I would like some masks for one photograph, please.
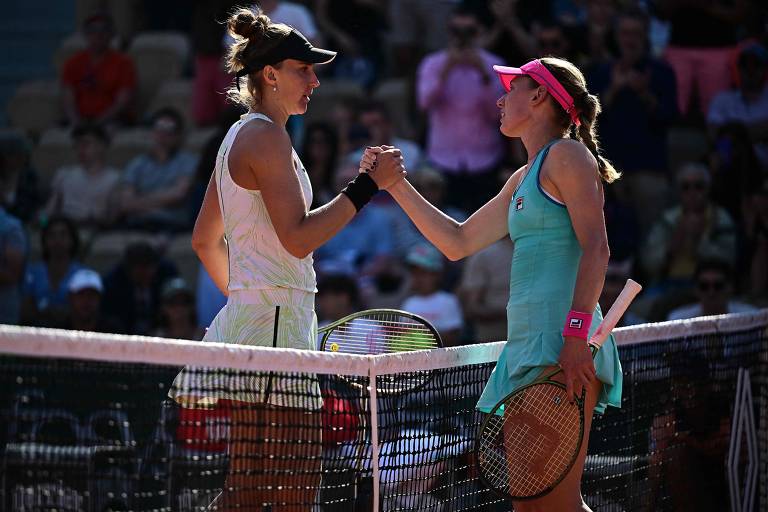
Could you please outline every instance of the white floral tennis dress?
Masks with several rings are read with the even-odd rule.
[[[229,150],[241,128],[247,123],[256,119],[273,122],[263,114],[249,112],[230,128],[219,149],[214,170],[227,245],[229,266],[228,301],[212,322],[202,341],[313,350],[317,334],[317,320],[314,310],[316,282],[312,256],[297,258],[291,255],[279,241],[260,192],[239,187],[231,178],[228,166]],[[176,378],[168,396],[187,406],[210,405],[221,399],[272,404],[276,406],[319,409],[322,401],[317,383],[312,374],[303,376],[266,373],[251,373],[187,367]],[[294,149],[292,160],[307,207],[312,203],[311,181]]]

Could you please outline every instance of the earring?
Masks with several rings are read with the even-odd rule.
[[[273,86],[273,91],[276,92],[277,92],[277,87],[275,86]]]

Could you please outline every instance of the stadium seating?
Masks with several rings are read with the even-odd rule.
[[[22,129],[31,135],[37,136],[49,127],[57,125],[62,116],[60,97],[60,88],[57,80],[40,80],[24,82],[16,90],[8,105],[8,114],[10,125]]]
[[[179,32],[145,32],[137,35],[133,40],[128,50],[128,54],[133,58],[137,70],[139,86],[137,107],[139,112],[145,112],[153,97],[163,83],[180,77],[188,61],[190,53],[190,44],[186,35]]]

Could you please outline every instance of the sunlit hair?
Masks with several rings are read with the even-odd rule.
[[[601,106],[598,98],[588,92],[586,81],[582,73],[575,65],[564,59],[552,57],[544,57],[539,60],[552,74],[572,97],[576,108],[579,113],[580,126],[573,125],[570,115],[551,98],[560,123],[564,130],[569,130],[573,128],[576,139],[582,142],[597,159],[601,179],[607,183],[611,183],[620,177],[621,173],[615,169],[611,162],[601,156],[599,143],[596,131],[597,117],[601,111]]]
[[[227,50],[226,61],[227,70],[233,74],[247,67],[277,46],[291,31],[291,27],[278,23],[273,23],[267,15],[259,8],[255,6],[251,8],[237,8],[230,15],[227,21],[227,29],[234,41]],[[262,85],[260,75],[262,66],[252,69],[249,75],[240,80],[244,82],[240,87],[233,85],[227,91],[227,97],[232,102],[250,109],[254,108],[261,102],[262,94]],[[282,63],[277,63],[272,67],[279,68]]]

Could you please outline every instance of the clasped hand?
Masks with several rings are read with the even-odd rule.
[[[377,146],[366,148],[360,162],[360,172],[367,172],[376,183],[380,190],[386,190],[401,179],[405,177],[407,173],[403,163],[403,158],[400,150],[392,146]]]

